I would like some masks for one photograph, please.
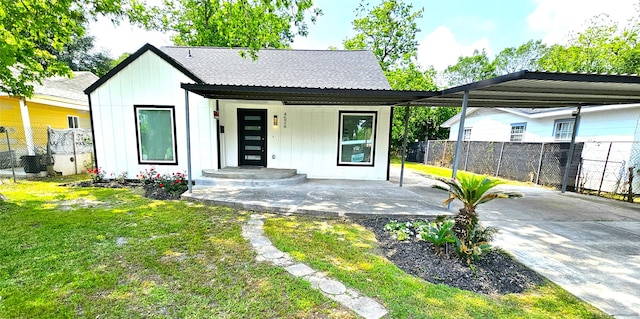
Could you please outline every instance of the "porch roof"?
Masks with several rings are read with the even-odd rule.
[[[438,92],[404,91],[372,89],[321,88],[282,87],[268,86],[224,85],[182,83],[181,88],[209,99],[265,100],[282,102],[286,105],[386,105],[391,106],[408,104],[414,101],[438,95]]]

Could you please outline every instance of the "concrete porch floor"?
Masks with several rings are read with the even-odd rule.
[[[186,199],[205,202],[209,204],[251,210],[259,212],[264,211],[295,214],[307,214],[327,216],[368,217],[377,216],[417,216],[426,217],[451,214],[439,204],[447,197],[446,192],[435,190],[441,195],[434,200],[426,201],[417,194],[406,188],[400,188],[397,183],[385,181],[337,180],[324,180],[312,179],[300,184],[255,187],[229,186],[195,186],[192,194],[186,193],[181,196]]]

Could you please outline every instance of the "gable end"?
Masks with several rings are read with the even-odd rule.
[[[201,84],[205,82],[178,62],[151,44],[147,43],[120,63],[106,74],[84,90],[84,94],[90,94],[130,64],[147,51],[151,51],[195,82]]]

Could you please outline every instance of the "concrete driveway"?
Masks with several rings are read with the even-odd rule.
[[[572,193],[563,194],[558,191],[537,187],[500,186],[512,190],[524,192],[526,198],[498,200],[479,206],[480,221],[501,229],[495,244],[512,253],[519,261],[550,279],[581,299],[618,318],[640,318],[640,205]],[[422,200],[432,203],[442,200],[443,193],[428,187],[433,181],[409,171],[405,180],[405,188],[421,195]],[[399,170],[393,169],[396,177]]]

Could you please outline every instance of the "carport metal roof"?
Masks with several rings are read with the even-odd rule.
[[[410,102],[415,106],[461,106],[465,92],[468,92],[468,107],[500,107],[541,108],[571,106],[595,105],[627,104],[640,102],[640,77],[636,75],[617,75],[595,74],[540,72],[525,70],[440,91],[437,95]]]

